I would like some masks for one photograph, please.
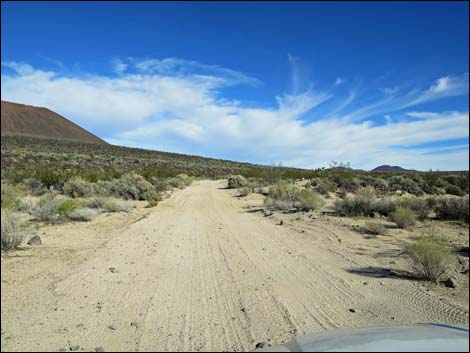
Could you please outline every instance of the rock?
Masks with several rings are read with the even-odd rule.
[[[264,342],[259,342],[255,344],[255,348],[258,349],[264,348],[266,345],[266,343]]]
[[[114,331],[115,330],[117,330],[117,327],[113,324],[111,325],[109,325],[108,328]]]
[[[264,210],[263,213],[265,217],[267,217],[273,215],[273,212],[268,210]]]
[[[355,309],[351,308],[348,310],[352,313],[355,313],[357,311]]]
[[[279,224],[277,225],[283,225],[284,224],[283,220],[280,220]]]
[[[446,280],[441,282],[445,287],[450,288],[456,288],[457,286],[456,280],[454,278],[450,277]]]
[[[41,240],[40,236],[36,235],[32,237],[27,243],[29,245],[42,245],[42,238]]]
[[[101,347],[96,347],[95,350],[95,352],[105,352],[104,348],[100,346]]]
[[[114,267],[110,267],[109,270],[110,272],[115,273],[117,272],[117,269]]]
[[[70,347],[70,351],[77,351],[81,348],[80,347],[79,345],[75,345]]]
[[[135,327],[138,328],[140,327],[140,324],[139,323],[134,321],[135,322],[131,322],[130,325]]]

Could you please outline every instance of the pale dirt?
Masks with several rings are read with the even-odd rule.
[[[261,204],[262,197],[235,198],[236,192],[224,189],[224,182],[198,181],[151,209],[141,208],[129,214],[102,215],[91,223],[77,223],[41,228],[42,245],[17,251],[2,258],[2,336],[1,343],[2,351],[56,351],[78,345],[82,351],[102,347],[107,351],[231,351],[254,350],[256,342],[281,343],[296,335],[334,328],[423,322],[434,322],[468,325],[468,274],[455,290],[383,274],[383,268],[402,268],[406,265],[400,254],[400,245],[410,239],[407,231],[392,231],[396,234],[370,239],[351,229],[351,220],[304,214],[263,216],[256,206]],[[468,244],[468,230],[464,230],[464,238]],[[277,225],[279,219],[285,220],[283,225]]]

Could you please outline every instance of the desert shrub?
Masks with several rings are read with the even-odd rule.
[[[158,204],[162,199],[160,195],[156,195],[153,199],[148,201],[148,203],[147,207],[154,207],[158,205]]]
[[[72,210],[67,213],[67,217],[72,220],[81,221],[90,221],[95,218],[98,214],[98,212],[96,209],[92,209],[87,207],[79,207],[77,208]]]
[[[154,177],[150,177],[149,180],[150,183],[154,186],[155,190],[157,193],[161,193],[169,189],[170,188],[169,179],[165,178]]]
[[[412,226],[416,224],[416,216],[415,212],[410,209],[401,207],[398,207],[390,216],[390,220],[394,222],[398,227],[403,229]]]
[[[330,192],[334,192],[336,189],[336,184],[331,181],[327,179],[322,179],[318,181],[317,182],[315,189],[316,191],[322,195],[329,195]]]
[[[270,187],[270,197],[265,199],[265,206],[272,207],[285,210],[294,208],[307,211],[309,210],[316,209],[320,204],[320,200],[317,193],[313,190],[309,189],[302,189],[294,185],[289,184],[288,182],[282,181]]]
[[[17,184],[15,185],[7,183],[1,183],[1,207],[4,209],[16,210],[21,198],[27,194],[27,189],[21,184]]]
[[[75,198],[78,197],[85,197],[90,196],[93,192],[93,188],[91,183],[87,181],[82,178],[77,176],[78,177],[73,177],[68,180],[64,184],[62,189],[65,195]]]
[[[342,180],[339,185],[342,188],[348,192],[354,192],[358,190],[361,186],[361,182],[358,179],[354,178],[348,178],[343,180]]]
[[[317,209],[321,204],[320,198],[319,198],[317,193],[313,190],[305,189],[301,189],[296,201],[294,205],[296,208],[304,211],[308,211]]]
[[[22,229],[22,225],[19,219],[16,215],[9,213],[8,211],[2,210],[1,213],[1,250],[5,251],[12,250],[16,248],[21,244],[25,237],[25,235]]]
[[[269,187],[265,186],[261,187],[255,187],[253,188],[253,192],[256,193],[264,195],[269,195],[270,190]]]
[[[375,235],[380,235],[385,233],[386,231],[386,229],[384,225],[380,223],[376,222],[365,222],[364,225],[364,229],[367,233]]]
[[[389,186],[387,181],[383,179],[379,178],[377,179],[373,179],[375,180],[371,183],[374,188],[382,193],[386,193],[389,189]]]
[[[454,262],[454,258],[451,254],[451,251],[447,241],[443,236],[422,236],[413,244],[409,245],[404,248],[404,252],[408,257],[412,267],[418,276],[424,279],[437,282],[447,271]]]
[[[86,201],[82,199],[67,199],[64,201],[59,205],[55,208],[55,212],[61,215],[67,214],[70,212],[75,210],[75,209],[83,207],[85,205]]]
[[[183,188],[190,185],[192,182],[192,178],[185,174],[179,174],[178,176],[172,177],[168,179],[168,183],[171,187],[182,188]]]
[[[352,197],[347,196],[343,199],[336,200],[334,206],[337,213],[342,215],[349,216],[369,216],[373,215],[375,209],[375,205],[377,201],[373,187],[366,187],[358,191],[357,194]]]
[[[95,193],[101,196],[117,196],[125,198],[123,199],[146,200],[151,200],[157,193],[154,186],[143,177],[135,172],[131,172],[123,175],[119,179],[115,179],[107,181],[98,181],[94,186]]]
[[[250,194],[253,190],[251,187],[247,186],[240,188],[239,191],[239,196],[246,196]]]
[[[42,196],[32,211],[32,215],[39,220],[49,222],[56,222],[60,220],[61,214],[56,210],[68,199],[62,195],[58,195],[54,193],[49,193]]]
[[[247,179],[241,175],[233,175],[235,176],[230,176],[228,179],[228,188],[232,189],[236,188],[240,188],[247,185],[248,183]]]
[[[388,216],[396,210],[398,206],[399,202],[397,198],[393,197],[384,197],[386,198],[379,199],[375,204],[375,211],[379,214],[384,216]]]
[[[27,197],[21,198],[16,208],[19,211],[29,213],[34,209],[36,203],[35,201],[32,197],[28,196]]]
[[[107,212],[130,212],[131,208],[132,208],[129,202],[117,202],[113,200],[112,200],[107,199],[102,208]]]
[[[428,215],[431,210],[429,203],[426,198],[419,197],[404,197],[406,198],[399,199],[398,202],[399,206],[405,208],[412,209],[410,210],[414,211],[418,219],[422,220],[426,219]]]
[[[395,191],[401,190],[415,195],[422,194],[422,190],[420,189],[418,184],[413,180],[409,178],[401,176],[392,176],[387,180],[390,188],[390,190]]]
[[[464,193],[460,187],[456,185],[450,184],[448,184],[448,185],[444,187],[446,193],[451,195],[462,196],[464,195]]]
[[[28,178],[23,181],[23,183],[32,195],[36,196],[40,196],[44,194],[47,190],[46,186],[39,180],[34,178]]]
[[[435,199],[435,204],[434,208],[436,215],[436,219],[449,220],[457,220],[469,223],[469,196],[467,195],[463,197],[449,196],[440,196]]]
[[[83,204],[83,206],[84,206],[95,209],[103,209],[108,201],[108,199],[104,197],[100,196],[96,197],[95,197],[87,199]]]

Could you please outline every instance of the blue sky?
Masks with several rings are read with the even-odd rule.
[[[370,169],[382,163],[420,169],[468,169],[469,86],[468,75],[469,51],[468,2],[346,2],[249,2],[168,2],[162,3],[140,2],[48,2],[2,2],[2,99],[51,108],[111,143],[266,164],[276,163],[307,168],[326,166],[333,159],[351,163],[352,167]]]

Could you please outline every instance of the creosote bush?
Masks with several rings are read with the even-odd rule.
[[[265,199],[265,206],[272,207],[284,210],[293,209],[308,211],[318,208],[321,203],[320,199],[315,191],[311,189],[303,189],[284,181],[282,181],[270,187],[270,196]]]
[[[464,222],[468,224],[469,222],[469,196],[467,195],[463,197],[444,196],[440,196],[435,199],[434,209],[436,213],[436,218],[443,220],[456,220]]]
[[[89,182],[78,176],[77,177],[73,177],[63,184],[63,193],[66,195],[74,198],[92,196],[93,192],[92,184]]]
[[[390,216],[390,220],[394,222],[398,227],[402,229],[407,228],[416,224],[416,216],[415,212],[410,209],[401,207],[398,207]]]
[[[246,186],[248,183],[247,179],[244,177],[240,175],[233,175],[235,176],[230,176],[228,179],[228,188],[232,189],[236,188],[240,188]]]
[[[451,251],[446,238],[441,236],[421,236],[415,243],[405,247],[404,252],[408,257],[411,265],[417,276],[424,279],[437,282],[444,275],[454,262],[454,256],[451,255]]]
[[[351,197],[347,196],[343,199],[336,200],[335,204],[334,204],[336,212],[339,214],[347,216],[370,216],[374,213],[377,201],[373,187],[367,187],[359,190],[355,195]]]
[[[250,193],[254,191],[253,190],[251,187],[247,186],[240,188],[239,191],[239,196],[246,196],[250,194]]]

